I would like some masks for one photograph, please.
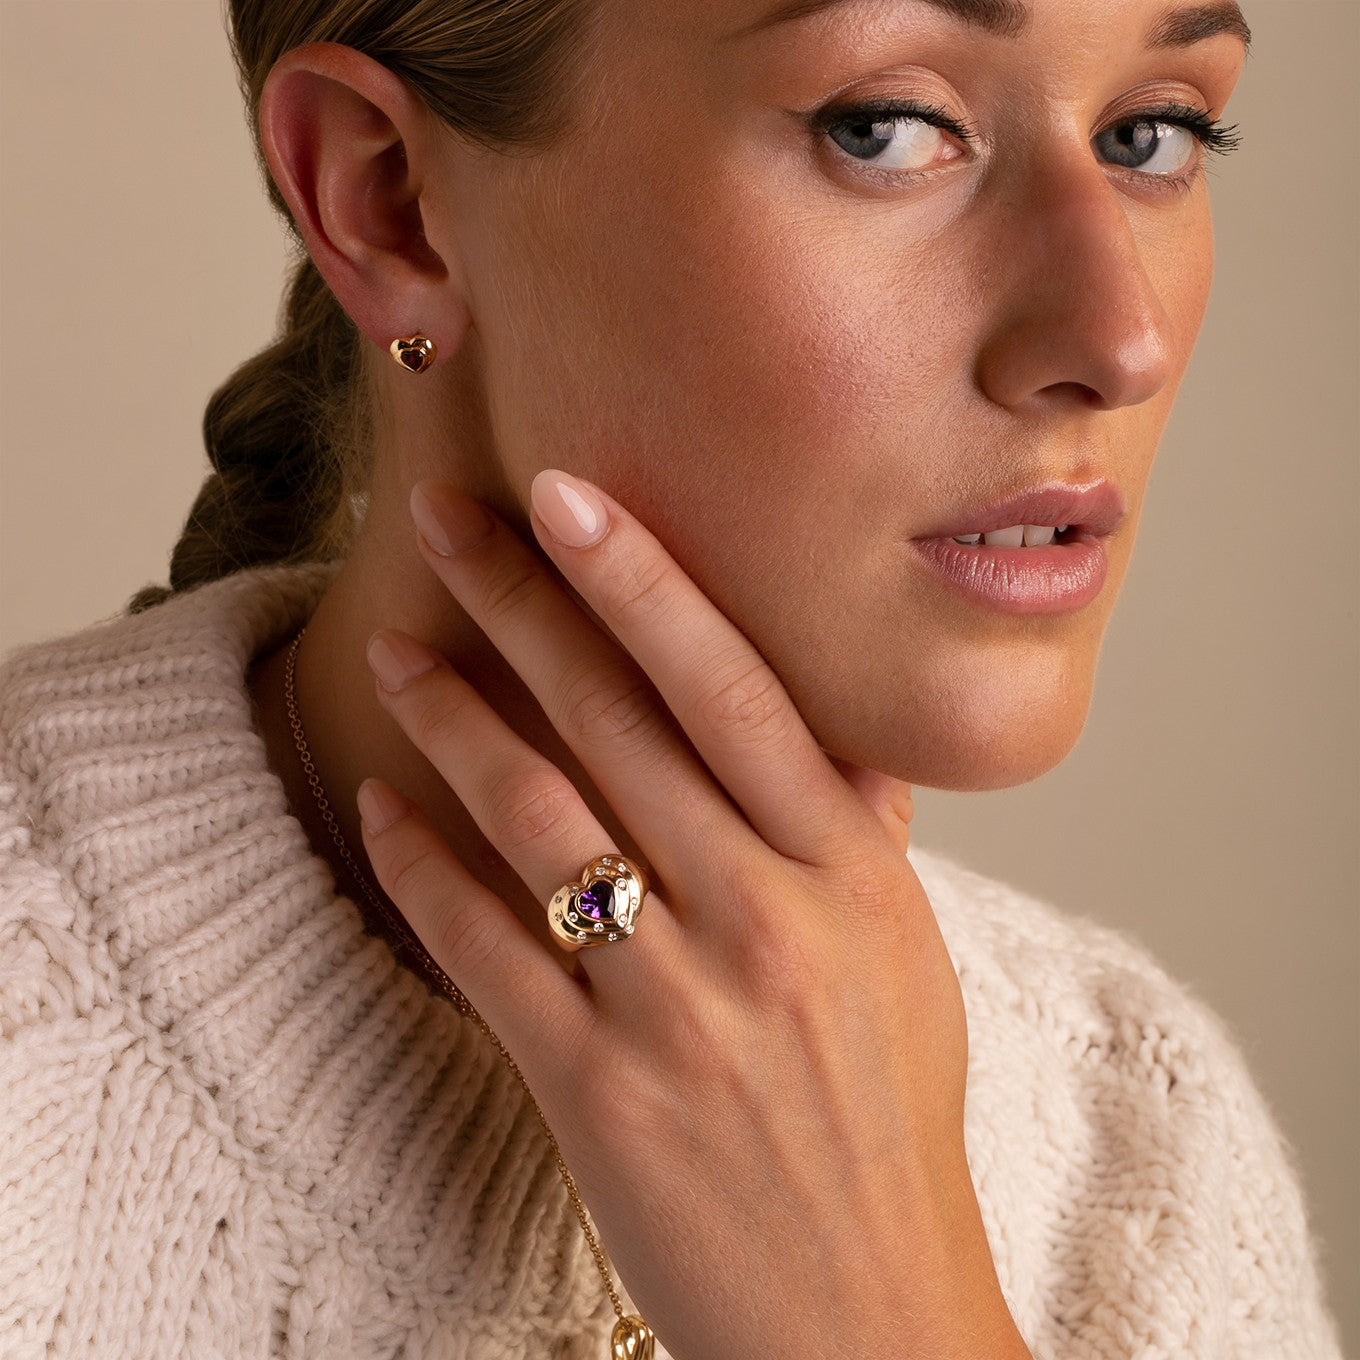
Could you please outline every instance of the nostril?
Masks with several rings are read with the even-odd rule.
[[[1045,394],[1065,397],[1074,404],[1091,409],[1107,409],[1110,405],[1100,393],[1088,385],[1075,382],[1061,382],[1052,384],[1043,390]]]

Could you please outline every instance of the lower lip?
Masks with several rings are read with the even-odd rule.
[[[1070,542],[1050,546],[1014,548],[960,545],[951,538],[911,540],[925,562],[956,590],[969,599],[1004,612],[1019,614],[1067,613],[1087,606],[1099,595],[1107,576],[1107,560],[1103,545],[1096,535],[1079,530]]]

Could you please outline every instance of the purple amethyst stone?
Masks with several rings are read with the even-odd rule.
[[[613,886],[606,880],[596,880],[579,896],[577,905],[581,912],[596,920],[605,920],[612,919]]]

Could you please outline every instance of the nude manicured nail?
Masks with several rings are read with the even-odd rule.
[[[376,835],[407,813],[402,798],[380,781],[371,778],[364,781],[359,787],[356,799],[363,829],[370,835]]]
[[[599,541],[608,529],[608,515],[600,498],[589,484],[566,473],[547,468],[535,477],[531,487],[531,501],[534,509],[557,541],[566,546],[577,548],[589,546]]]
[[[442,556],[451,556],[476,545],[489,535],[494,523],[481,504],[457,492],[446,492],[436,480],[416,483],[412,488],[409,503],[414,522],[431,547]]]
[[[369,665],[383,686],[390,692],[399,691],[415,678],[433,668],[435,661],[427,649],[420,644],[400,633],[388,632],[376,632],[369,638],[366,654]]]

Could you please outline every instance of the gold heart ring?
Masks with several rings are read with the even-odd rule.
[[[592,860],[585,868],[577,881],[566,884],[554,894],[547,907],[550,928],[565,950],[571,951],[628,938],[632,934],[648,888],[647,876],[642,868],[622,856],[610,853]]]

